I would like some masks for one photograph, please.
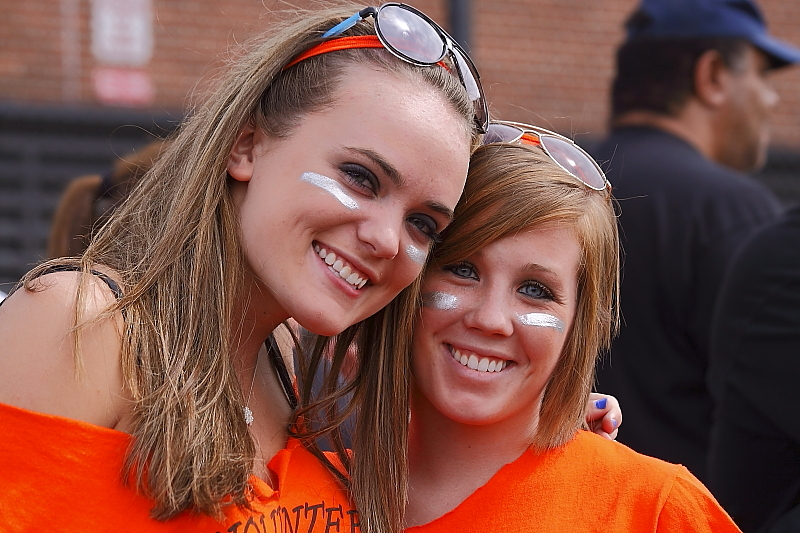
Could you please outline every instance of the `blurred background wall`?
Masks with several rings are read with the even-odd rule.
[[[62,0],[4,1],[0,3],[0,288],[6,290],[30,265],[43,257],[49,223],[59,195],[68,180],[79,175],[107,172],[116,158],[169,131],[182,117],[194,95],[201,94],[220,66],[229,47],[266,28],[289,4],[271,0]],[[412,3],[458,35],[466,35],[496,117],[530,122],[560,131],[587,147],[605,135],[614,50],[623,39],[622,24],[636,4],[635,0],[416,0]],[[769,166],[758,175],[788,203],[800,202],[800,66],[777,72],[772,79],[782,99],[775,113]],[[800,46],[800,3],[796,0],[759,0],[772,34]],[[293,0],[292,5],[312,5],[308,0]]]

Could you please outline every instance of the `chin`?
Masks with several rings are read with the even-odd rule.
[[[444,407],[439,411],[451,420],[459,424],[467,426],[487,426],[502,421],[504,417],[502,413],[498,413],[493,410],[489,412],[481,406],[475,406],[473,409],[468,406],[459,405],[451,408]]]
[[[326,320],[316,320],[306,321],[295,318],[296,321],[305,329],[314,334],[328,337],[337,335],[346,329],[351,324],[342,324]]]

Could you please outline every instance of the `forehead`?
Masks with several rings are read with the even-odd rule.
[[[471,142],[471,127],[469,121],[458,113],[443,94],[420,77],[353,64],[345,70],[345,75],[334,94],[332,105],[321,112],[312,114],[304,120],[314,135],[324,142],[350,148],[368,150],[379,155],[398,170],[401,178],[411,186],[432,189],[455,189],[455,198],[447,198],[451,208],[455,205],[466,180]],[[453,191],[439,191],[451,197]]]
[[[442,124],[443,128],[457,125],[461,130],[459,137],[471,138],[472,132],[472,119],[459,114],[454,105],[440,88],[434,86],[414,67],[403,65],[395,71],[390,71],[378,66],[363,65],[352,63],[344,69],[342,78],[333,94],[334,106],[361,107],[360,119],[372,115],[388,119],[398,110],[403,110],[406,115],[398,118],[409,120],[415,123],[437,125],[446,116],[448,124]]]
[[[491,268],[498,272],[516,273],[522,270],[529,270],[533,267],[549,270],[564,276],[576,276],[582,255],[582,247],[574,225],[569,223],[548,223],[537,227],[516,232],[487,243],[467,257],[461,260],[477,262],[485,268]]]

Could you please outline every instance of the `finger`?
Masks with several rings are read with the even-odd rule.
[[[618,401],[614,396],[608,395],[604,395],[606,410],[603,416],[603,429],[610,434],[616,434],[622,422],[622,413],[620,405]]]

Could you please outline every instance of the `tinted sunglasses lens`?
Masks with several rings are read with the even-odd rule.
[[[453,56],[455,58],[460,77],[469,97],[473,101],[475,108],[476,119],[483,132],[487,129],[488,119],[488,107],[479,81],[479,77],[471,61],[469,61],[459,48],[453,46]]]
[[[395,5],[386,5],[379,10],[377,17],[377,26],[384,41],[398,53],[415,62],[426,64],[433,64],[441,60],[445,53],[445,43],[442,37],[428,21],[408,9]]]
[[[597,168],[592,159],[575,145],[564,139],[548,135],[541,135],[540,142],[554,160],[558,163],[566,170],[590,187],[597,190],[601,190],[606,188],[606,181],[601,171]]]
[[[515,142],[521,138],[523,134],[522,130],[514,126],[498,123],[490,123],[484,136],[482,142],[484,145],[493,143],[508,142]]]

